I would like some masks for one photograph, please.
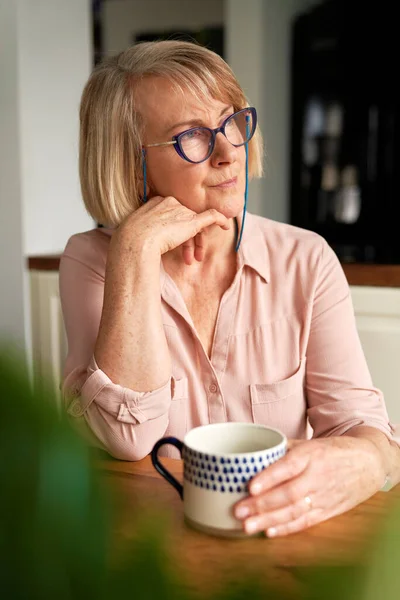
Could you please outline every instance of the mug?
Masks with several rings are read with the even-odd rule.
[[[248,483],[254,476],[285,455],[287,447],[287,437],[277,429],[251,423],[228,422],[201,426],[191,429],[185,436],[183,442],[173,436],[160,439],[154,446],[151,455],[153,466],[176,489],[184,503],[184,518],[188,525],[209,534],[225,537],[249,537],[244,531],[242,522],[234,517],[233,508],[236,503],[248,495]],[[184,466],[183,485],[172,476],[159,460],[158,451],[164,444],[171,444],[179,450]]]

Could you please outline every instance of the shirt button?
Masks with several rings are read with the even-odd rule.
[[[75,398],[77,398],[80,394],[80,388],[77,386],[73,386],[69,391],[69,393],[70,397]]]
[[[74,400],[74,401],[69,411],[72,415],[77,417],[80,416],[81,416],[81,405],[79,400]]]
[[[217,389],[217,385],[214,384],[210,384],[209,389],[210,392],[213,393],[217,392],[218,388]]]

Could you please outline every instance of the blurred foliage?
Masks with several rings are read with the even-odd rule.
[[[187,587],[179,566],[168,563],[165,539],[166,520],[157,515],[144,518],[134,545],[117,568],[109,565],[109,545],[111,526],[111,515],[105,490],[100,489],[90,462],[89,450],[57,412],[55,403],[49,391],[32,392],[23,360],[8,347],[0,351],[0,473],[1,477],[0,510],[0,589],[6,600],[81,600],[125,599],[132,596],[141,600],[187,600],[200,597]],[[400,596],[400,508],[395,506],[374,546],[375,550],[368,565],[354,565],[339,567],[322,566],[297,570],[304,600],[334,600],[398,600]],[[222,593],[206,596],[217,600],[266,599],[286,600],[285,592],[268,587],[267,573],[260,573],[258,577],[248,575],[240,584],[232,582]]]

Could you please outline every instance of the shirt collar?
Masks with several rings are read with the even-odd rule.
[[[268,283],[270,280],[270,265],[268,248],[259,225],[258,217],[250,213],[246,214],[244,229],[240,246],[238,252],[239,266],[248,266],[254,270]],[[239,232],[241,224],[242,215],[238,217],[239,227]]]

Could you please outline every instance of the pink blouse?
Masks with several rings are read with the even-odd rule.
[[[70,237],[62,257],[60,268],[60,290],[68,347],[62,390],[67,413],[91,443],[124,460],[139,460],[149,453],[157,440],[168,434],[182,439],[188,430],[198,425],[230,421],[255,422],[278,428],[291,438],[321,437],[345,434],[350,428],[362,424],[377,428],[391,439],[394,429],[389,421],[382,393],[373,386],[357,332],[348,284],[337,257],[325,241],[315,233],[248,214],[241,245],[237,257],[237,271],[233,283],[221,299],[210,360],[203,347],[179,290],[161,264],[161,301],[164,330],[172,360],[172,379],[161,388],[141,393],[115,384],[97,365],[93,354],[102,310],[106,260],[112,230],[96,229]],[[164,455],[177,457],[176,448],[164,446]]]

